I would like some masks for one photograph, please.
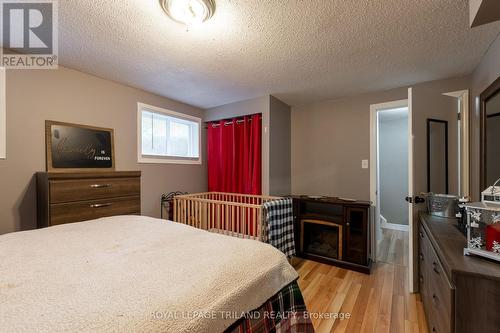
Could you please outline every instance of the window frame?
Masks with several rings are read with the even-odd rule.
[[[177,164],[198,165],[202,164],[202,119],[198,117],[193,116],[154,106],[139,102],[137,108],[137,139],[138,147],[137,145],[138,163],[149,164]],[[142,154],[142,113],[143,111],[155,113],[175,118],[186,121],[194,122],[198,124],[198,157],[191,158],[191,157],[170,156],[162,155],[146,155]],[[168,130],[167,132],[167,138],[169,135]]]

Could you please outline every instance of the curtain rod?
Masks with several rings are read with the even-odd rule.
[[[221,123],[215,124],[212,122],[207,122],[205,128],[208,128],[208,125],[210,125],[214,128],[218,127],[222,124],[219,124]],[[234,124],[234,122],[233,120],[229,120],[225,122],[224,122],[224,126],[226,126]],[[240,124],[245,122],[245,119],[237,119],[236,122],[236,124]],[[249,118],[248,121],[252,121],[252,118]],[[259,117],[259,120],[262,120],[262,117]],[[225,120],[221,120],[223,121]]]

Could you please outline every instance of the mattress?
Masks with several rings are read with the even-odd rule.
[[[173,222],[138,216],[120,216],[29,231],[0,235],[0,329],[7,332],[222,332],[238,319],[241,314],[257,308],[298,277],[296,272],[288,263],[284,254],[267,244],[252,240],[240,239],[208,232]]]

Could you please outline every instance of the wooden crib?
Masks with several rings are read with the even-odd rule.
[[[175,196],[173,204],[174,212],[174,221],[202,229],[242,238],[249,238],[258,240],[262,240],[263,235],[262,224],[262,205],[266,202],[282,198],[278,197],[257,195],[247,195],[231,193],[211,192],[201,193]]]

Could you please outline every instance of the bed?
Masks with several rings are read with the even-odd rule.
[[[38,230],[12,233],[0,236],[0,327],[2,331],[17,332],[236,332],[244,329],[248,332],[267,332],[270,324],[279,332],[312,332],[312,326],[296,283],[297,273],[288,263],[285,255],[268,244],[211,233],[178,223],[138,216],[119,216],[77,223],[66,224]],[[282,320],[257,319],[247,315],[280,308],[293,314]]]

